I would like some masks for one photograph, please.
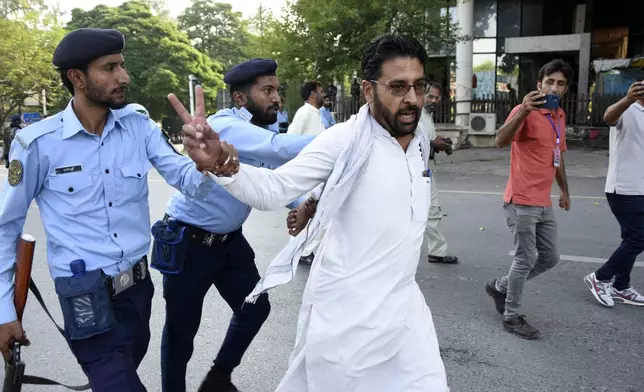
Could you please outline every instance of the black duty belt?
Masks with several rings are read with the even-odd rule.
[[[117,295],[129,288],[145,280],[148,274],[148,265],[147,256],[143,256],[138,262],[133,265],[133,267],[116,275],[107,278],[108,289],[111,291],[112,296]]]
[[[187,228],[189,233],[189,241],[194,244],[203,245],[209,247],[215,245],[224,244],[232,239],[241,232],[241,228],[229,233],[223,234],[212,233],[197,227],[178,220],[176,221],[179,225]],[[164,222],[171,218],[168,214],[165,214],[163,220]]]

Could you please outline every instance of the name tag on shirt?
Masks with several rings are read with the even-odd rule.
[[[72,166],[69,166],[65,167],[55,168],[55,172],[57,175],[70,173],[83,171],[82,170],[82,165],[76,165]]]

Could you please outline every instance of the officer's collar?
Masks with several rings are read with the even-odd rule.
[[[238,109],[237,108],[233,108],[233,113],[234,113],[240,118],[246,122],[250,123],[253,117],[253,115],[244,107],[242,107]]]
[[[61,117],[61,121],[63,124],[63,131],[62,138],[66,139],[71,137],[82,131],[85,131],[83,126],[73,110],[73,97],[69,102]],[[108,112],[107,119],[103,129],[103,135],[106,135],[107,132],[112,129],[118,124],[119,126],[123,127],[122,123],[117,118],[114,112],[110,109]]]

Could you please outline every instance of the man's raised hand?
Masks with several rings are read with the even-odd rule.
[[[212,130],[208,124],[193,126],[184,124],[183,129],[184,134],[183,143],[185,149],[201,171],[207,171],[222,176],[229,176],[238,172],[239,168],[239,164],[238,155],[236,149],[225,141],[221,142],[217,133]]]
[[[233,146],[219,140],[218,134],[211,129],[206,120],[204,92],[201,86],[195,86],[195,112],[193,117],[174,94],[169,94],[168,98],[178,116],[181,118],[184,124],[183,128],[184,136],[183,141],[184,147],[190,157],[197,165],[198,170],[202,171],[208,171],[218,175],[229,176],[236,173],[239,169],[239,163],[237,153]]]
[[[201,86],[195,86],[195,112],[193,117],[176,96],[175,94],[169,94],[168,98],[178,116],[182,119],[184,125],[192,125],[194,128],[198,125],[205,125],[206,123],[205,102],[203,90]]]

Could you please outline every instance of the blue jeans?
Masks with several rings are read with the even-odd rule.
[[[262,294],[254,304],[244,303],[245,298],[253,289],[260,278],[254,260],[255,254],[240,231],[233,237],[223,244],[214,244],[210,247],[199,244],[190,244],[183,271],[176,275],[164,275],[163,282],[166,305],[166,318],[162,336],[161,353],[162,392],[186,392],[186,368],[194,349],[194,339],[200,324],[204,297],[213,284],[234,312],[226,335],[215,361],[215,366],[224,371],[231,372],[239,365],[245,352],[269,315],[270,307],[267,294]]]
[[[613,287],[617,290],[624,290],[630,286],[630,275],[637,256],[644,251],[644,196],[635,196],[621,195],[614,193],[607,193],[606,196],[610,207],[621,228],[621,235],[622,241],[620,245],[605,264],[596,271],[596,278],[599,280],[608,281],[615,277]]]
[[[67,340],[73,353],[89,379],[92,391],[97,392],[142,392],[146,391],[137,374],[137,369],[145,355],[147,351],[150,338],[149,322],[151,314],[151,302],[154,292],[154,288],[149,275],[145,280],[115,296],[113,302],[117,324],[111,329],[101,334],[82,340]]]

